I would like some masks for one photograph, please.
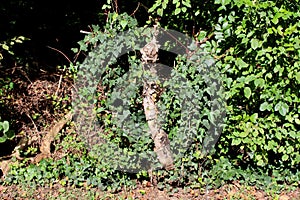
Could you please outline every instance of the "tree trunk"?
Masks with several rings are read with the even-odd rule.
[[[168,170],[173,168],[173,161],[172,152],[171,152],[169,139],[167,133],[162,129],[160,124],[158,118],[159,113],[156,104],[155,106],[156,99],[158,99],[161,93],[161,89],[157,83],[152,80],[148,79],[144,81],[143,96],[143,105],[146,118],[148,125],[150,129],[151,136],[154,142],[155,146],[155,151],[158,157],[159,161],[163,166],[164,168]],[[159,46],[156,40],[156,32],[155,32],[152,40],[141,49],[142,59],[144,70],[149,69],[143,73],[150,72],[149,74],[153,77],[157,77],[156,66],[156,62],[158,58],[158,50]],[[153,30],[156,31],[156,26]]]

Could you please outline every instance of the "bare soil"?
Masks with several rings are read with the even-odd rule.
[[[169,200],[192,199],[213,199],[217,200],[226,199],[246,199],[269,200],[277,199],[280,200],[300,200],[300,187],[292,191],[287,191],[277,194],[275,193],[258,190],[254,187],[243,187],[237,183],[233,184],[225,185],[217,189],[211,190],[199,189],[195,190],[189,189],[185,190],[181,188],[174,188],[174,192],[168,192],[164,190],[161,190],[148,184],[140,184],[134,189],[129,189],[123,188],[123,190],[116,193],[104,192],[96,188],[83,187],[79,188],[69,187],[65,187],[59,184],[55,184],[51,186],[30,188],[30,187],[22,185],[0,186],[0,195],[1,199],[10,200],[19,200],[36,199],[40,200],[57,199],[106,199],[125,199],[156,200]]]

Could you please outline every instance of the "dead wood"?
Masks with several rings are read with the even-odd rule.
[[[168,170],[173,168],[173,159],[169,141],[168,134],[163,130],[161,125],[158,119],[159,114],[160,114],[155,103],[161,92],[160,86],[154,81],[148,80],[144,80],[143,95],[143,105],[146,118],[155,147],[155,151],[158,157],[159,162],[164,166],[164,168]],[[154,34],[153,39],[140,50],[142,57],[142,61],[144,66],[144,70],[148,68],[152,77],[157,77],[157,72],[155,68],[156,66],[156,62],[158,59],[158,52],[159,46],[156,39],[157,35],[157,30],[155,25],[154,30]]]
[[[38,163],[41,160],[50,156],[51,154],[50,149],[51,143],[52,143],[54,139],[64,126],[70,121],[71,121],[73,115],[72,111],[69,111],[62,119],[53,125],[43,138],[41,143],[40,148],[41,153],[35,156],[34,160],[33,161],[34,163]]]

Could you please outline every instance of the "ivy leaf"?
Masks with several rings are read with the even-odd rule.
[[[257,122],[258,114],[259,113],[255,113],[251,115],[250,118],[251,122],[256,123]]]
[[[213,112],[209,112],[208,114],[208,118],[211,123],[215,125],[215,120],[214,113]]]
[[[255,50],[257,49],[258,46],[259,48],[259,40],[257,39],[251,39],[251,48]]]
[[[125,28],[126,27],[128,23],[127,20],[121,20],[120,25],[121,23],[122,28]]]
[[[245,87],[244,90],[244,95],[248,100],[250,98],[251,94],[251,89],[249,87]]]
[[[282,134],[280,132],[276,132],[275,135],[276,138],[280,140],[282,139]],[[283,152],[284,148],[285,147],[281,146],[278,151],[279,153]]]
[[[249,66],[249,65],[240,58],[239,57],[236,61],[236,63],[239,69],[246,68]]]

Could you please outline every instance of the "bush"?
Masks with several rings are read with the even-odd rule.
[[[210,85],[206,83],[196,67],[189,64],[184,56],[176,56],[174,67],[178,76],[188,79],[191,87],[198,91],[190,95],[196,95],[194,104],[187,107],[203,109],[191,130],[195,131],[193,141],[177,160],[173,171],[157,170],[151,174],[157,178],[159,187],[176,185],[198,187],[219,185],[237,179],[244,183],[267,187],[283,182],[295,185],[299,184],[300,141],[299,98],[300,69],[299,64],[300,47],[299,42],[300,14],[298,1],[289,2],[281,1],[218,1],[206,3],[190,1],[177,1],[157,0],[148,12],[162,17],[161,26],[174,28],[184,33],[184,21],[191,28],[193,23],[202,28],[194,28],[192,35],[204,52],[208,52],[216,59],[215,71],[221,71],[223,76],[213,77],[222,82],[225,88],[226,108],[226,124],[213,155],[203,155],[202,148],[205,134],[210,128],[208,124],[214,121],[214,116],[220,116],[220,113],[213,113],[208,109],[210,102],[208,97]],[[118,59],[112,59],[107,63],[101,82],[102,91],[98,91],[96,101],[89,91],[95,91],[95,86],[87,87],[82,96],[99,106],[96,110],[98,118],[102,126],[101,136],[118,147],[118,151],[109,150],[109,144],[101,144],[96,151],[91,151],[87,157],[76,158],[74,162],[86,164],[88,172],[79,177],[73,175],[68,177],[70,181],[87,179],[94,183],[112,182],[120,185],[131,175],[119,173],[118,163],[128,163],[128,157],[137,152],[141,158],[155,159],[155,155],[143,154],[154,147],[149,136],[139,135],[144,127],[133,128],[134,124],[126,124],[133,130],[131,135],[119,128],[112,118],[113,114],[109,109],[109,100],[118,97],[122,99],[131,110],[123,115],[124,119],[129,114],[138,122],[146,121],[141,108],[140,88],[134,83],[129,83],[123,93],[111,92],[127,81],[122,78],[132,68],[131,80],[138,80],[141,63],[135,50]],[[97,71],[96,66],[103,64],[104,59],[116,58],[123,48],[115,43],[103,43],[103,41],[122,39],[116,36],[127,29],[129,34],[140,34],[133,31],[137,26],[137,21],[126,14],[109,13],[108,22],[103,29],[96,25],[92,27],[92,32],[79,42],[81,48],[73,50],[88,52],[90,62],[78,63],[79,71],[84,69],[89,72],[88,76],[79,72],[78,76],[86,76],[88,81]],[[170,90],[165,90],[161,106],[167,115],[163,116],[164,127],[169,133],[169,138],[173,139],[183,135],[180,128],[186,126],[181,118],[180,95],[175,94]],[[127,167],[141,167],[142,162],[131,161]],[[148,174],[144,170],[135,176],[148,178]],[[55,175],[55,179],[66,174],[62,167],[59,175]],[[128,40],[125,45],[137,45],[134,40]],[[174,87],[182,87],[170,82],[165,82]],[[152,39],[145,31],[145,40]],[[105,162],[117,158],[117,163]],[[96,175],[101,180],[90,178]],[[166,60],[171,56],[166,53]]]
[[[292,5],[285,5],[284,1],[274,2],[270,1],[264,2],[258,1],[254,3],[249,1],[234,1],[220,4],[219,10],[225,12],[220,16],[215,28],[215,41],[218,45],[216,51],[220,59],[217,65],[227,76],[225,83],[227,90],[227,111],[228,121],[227,126],[222,136],[219,147],[221,152],[231,157],[239,164],[247,163],[268,168],[281,168],[298,169],[300,160],[299,103],[299,51],[299,11]]]

